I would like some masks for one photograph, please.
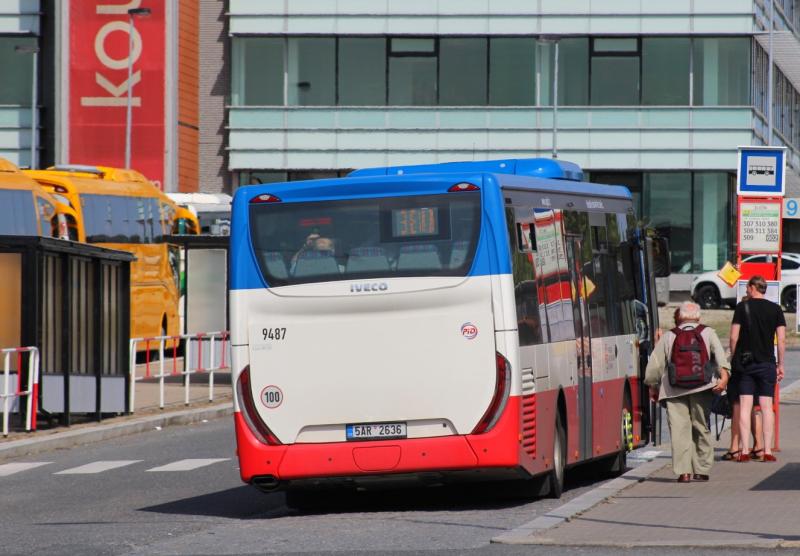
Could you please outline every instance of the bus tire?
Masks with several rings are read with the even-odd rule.
[[[556,414],[555,430],[554,434],[552,459],[553,463],[553,468],[548,476],[548,481],[549,485],[548,494],[549,498],[560,498],[563,492],[565,479],[566,451],[566,434],[562,415],[559,410]]]
[[[633,419],[630,396],[626,390],[623,405],[621,411],[620,434],[620,449],[618,453],[613,456],[612,462],[609,468],[609,472],[614,476],[618,476],[625,472],[627,468],[627,454],[632,448],[632,417]]]

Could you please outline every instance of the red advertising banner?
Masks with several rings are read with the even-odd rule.
[[[124,167],[126,119],[128,90],[131,86],[132,101],[131,167],[160,184],[164,174],[165,128],[165,2],[158,0],[71,0],[69,22],[70,44],[69,79],[70,87],[69,130],[69,163]],[[129,9],[150,8],[151,14],[133,16],[132,78],[128,82],[128,65],[131,31]]]

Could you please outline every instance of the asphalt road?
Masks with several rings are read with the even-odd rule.
[[[487,546],[493,536],[518,526],[599,484],[593,476],[573,479],[562,500],[504,501],[489,493],[475,493],[470,488],[391,491],[365,499],[348,496],[328,510],[305,514],[286,507],[283,493],[263,494],[239,482],[231,419],[222,419],[192,426],[169,428],[67,450],[60,450],[5,462],[0,467],[0,553],[11,554],[236,554],[351,551],[388,552],[490,549],[512,550]]]
[[[459,488],[391,491],[367,498],[346,496],[325,511],[301,512],[288,508],[282,493],[263,494],[239,481],[231,419],[226,418],[195,425],[163,429],[67,450],[59,450],[0,463],[0,554],[168,554],[363,553],[376,554],[478,553],[497,554],[567,554],[618,555],[624,548],[581,548],[490,545],[490,539],[507,530],[513,529],[603,483],[588,472],[573,474],[562,500],[509,501],[465,486]],[[789,359],[792,374],[784,384],[795,381],[800,355],[794,351]],[[671,550],[637,548],[635,555],[672,554]],[[712,547],[693,550],[697,554],[718,554]]]

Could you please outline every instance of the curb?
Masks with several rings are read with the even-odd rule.
[[[527,523],[491,539],[492,543],[521,545],[526,544],[555,544],[548,539],[536,538],[542,532],[566,522],[626,489],[646,479],[652,474],[669,465],[670,457],[665,455],[643,464],[606,483]]]
[[[23,456],[36,454],[51,450],[69,448],[76,446],[130,435],[151,430],[157,427],[162,427],[185,425],[232,415],[233,411],[232,402],[223,403],[211,407],[186,410],[139,418],[130,421],[106,425],[100,425],[57,433],[44,437],[16,440],[8,442],[0,443],[0,461]]]

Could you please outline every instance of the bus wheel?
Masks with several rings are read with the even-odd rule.
[[[627,453],[633,450],[633,425],[630,398],[626,392],[625,399],[621,412],[620,433],[620,449],[617,455],[614,456],[612,465],[609,470],[614,476],[622,475],[627,468]]]
[[[566,439],[566,434],[560,410],[556,415],[555,432],[554,436],[552,460],[553,462],[553,468],[549,475],[549,490],[548,495],[552,498],[560,498],[563,492],[565,479]]]

